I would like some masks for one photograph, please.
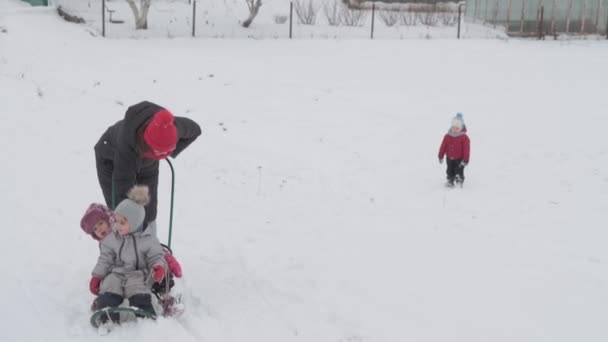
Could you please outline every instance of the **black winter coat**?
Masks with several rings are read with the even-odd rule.
[[[153,103],[145,101],[128,108],[124,118],[108,128],[97,143],[95,148],[98,177],[107,206],[112,208],[112,183],[115,190],[115,206],[127,197],[128,190],[136,184],[143,184],[148,185],[150,192],[150,202],[146,209],[146,224],[156,220],[157,212],[157,196],[159,165],[159,161],[143,157],[143,153],[139,135],[155,114],[163,108]],[[190,119],[176,116],[174,122],[177,129],[178,142],[175,149],[171,156],[175,158],[201,134],[201,129],[197,123]]]

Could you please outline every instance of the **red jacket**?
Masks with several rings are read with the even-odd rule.
[[[470,155],[470,141],[466,133],[464,133],[454,136],[449,133],[444,136],[441,146],[440,146],[438,157],[441,160],[446,154],[448,159],[461,159],[468,163]]]

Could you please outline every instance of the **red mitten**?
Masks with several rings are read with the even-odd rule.
[[[168,267],[170,271],[173,275],[174,276],[180,279],[182,275],[182,271],[181,266],[174,256],[169,253],[165,253],[164,257],[168,265]]]
[[[93,276],[90,281],[89,287],[92,294],[97,295],[99,294],[100,288],[100,284],[102,279],[96,276]]]
[[[162,281],[165,276],[165,271],[162,265],[155,265],[153,268],[153,278],[155,282],[159,282]]]

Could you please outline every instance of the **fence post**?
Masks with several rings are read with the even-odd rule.
[[[608,39],[608,12],[607,10],[607,14],[606,27],[606,39]]]
[[[375,15],[375,3],[372,3],[372,14],[371,31],[371,39],[374,39],[374,33]]]
[[[289,22],[290,20],[289,27],[289,39],[292,39],[292,35],[293,21],[293,1],[291,1],[290,4],[290,11]]]
[[[462,8],[462,4],[459,4],[458,9],[458,24],[457,39],[460,39],[461,31],[461,20]]]
[[[105,37],[105,0],[102,0],[102,37]]]
[[[196,6],[197,2],[198,1],[194,0],[192,4],[193,8],[192,18],[193,16],[192,25],[192,37],[195,37],[196,19]]]
[[[540,11],[540,20],[537,27],[538,33],[538,39],[540,40],[544,38],[544,6],[541,6]]]

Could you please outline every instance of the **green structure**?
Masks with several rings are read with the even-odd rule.
[[[506,27],[509,33],[529,33],[536,32],[541,28],[547,34],[557,33],[586,34],[600,33],[605,35],[608,16],[608,0],[466,0],[466,16],[475,20]],[[541,8],[542,10],[542,22],[541,19]]]

